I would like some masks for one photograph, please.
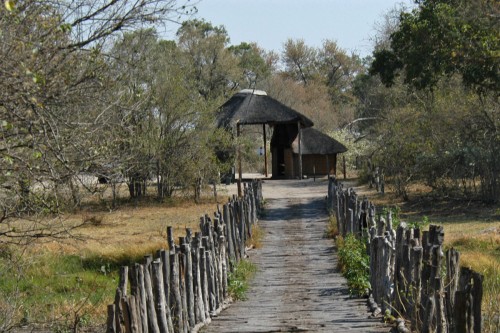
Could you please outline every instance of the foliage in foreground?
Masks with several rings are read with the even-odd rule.
[[[127,253],[122,253],[118,256],[105,256],[88,253],[79,255],[71,254],[59,254],[43,251],[37,253],[30,250],[22,254],[16,249],[5,247],[0,248],[0,332],[7,332],[22,326],[34,327],[48,329],[57,332],[73,331],[96,326],[105,322],[106,306],[112,302],[116,286],[119,267],[139,261],[146,254],[151,253],[150,249],[145,248],[141,251],[134,249]]]
[[[344,276],[347,280],[350,293],[361,297],[366,296],[370,287],[369,268],[370,259],[366,252],[366,245],[362,239],[357,239],[353,234],[349,234],[344,238],[340,236],[336,238],[336,243],[339,257],[338,266]]]
[[[230,296],[235,300],[246,300],[246,293],[248,289],[248,282],[254,275],[257,269],[254,264],[247,260],[242,260],[234,265],[233,270],[228,276],[228,291]]]

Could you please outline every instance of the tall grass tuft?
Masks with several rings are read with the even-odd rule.
[[[262,242],[264,235],[264,230],[257,224],[255,224],[251,226],[252,237],[246,240],[246,247],[253,248],[257,248],[257,249],[262,247]]]
[[[228,291],[230,296],[235,300],[245,300],[248,288],[248,284],[249,280],[253,277],[257,269],[254,264],[247,260],[241,260],[234,265],[233,271],[228,274]]]
[[[336,216],[334,215],[330,215],[326,231],[325,232],[325,236],[330,239],[335,239],[339,234],[338,226]]]

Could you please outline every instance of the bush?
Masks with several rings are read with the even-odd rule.
[[[229,273],[228,278],[228,290],[229,294],[233,299],[238,300],[246,300],[246,293],[248,289],[248,282],[253,276],[256,271],[256,265],[247,260],[241,260],[234,266],[233,271]]]
[[[363,240],[357,238],[352,234],[348,234],[345,239],[340,236],[336,238],[336,243],[338,251],[339,263],[338,261],[339,268],[348,282],[349,290],[351,295],[356,295],[362,297],[367,296],[370,288],[371,288],[369,274],[369,265],[370,259],[366,252],[366,246]]]

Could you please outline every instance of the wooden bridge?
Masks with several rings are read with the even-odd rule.
[[[325,208],[325,190],[327,183],[323,181],[314,182],[310,180],[296,181],[267,181],[263,187],[263,195],[267,202],[265,213],[259,222],[265,233],[262,248],[250,252],[250,260],[257,265],[258,271],[247,295],[248,299],[234,304],[214,318],[211,323],[203,328],[201,332],[369,332],[388,332],[389,328],[380,323],[380,319],[369,319],[369,313],[365,300],[350,298],[344,277],[336,270],[337,261],[332,240],[324,237],[328,221],[328,217]]]

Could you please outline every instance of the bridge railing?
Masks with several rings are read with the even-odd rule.
[[[200,231],[193,235],[191,229],[186,229],[186,235],[179,238],[179,242],[175,245],[172,227],[167,227],[167,238],[169,250],[161,249],[154,255],[146,256],[143,262],[121,268],[119,282],[114,303],[108,306],[107,333],[190,332],[211,321],[211,318],[219,313],[228,300],[228,275],[235,263],[245,257],[245,242],[252,234],[252,226],[256,221],[263,202],[262,195],[262,183],[258,180],[245,185],[244,196],[240,198],[234,197],[226,204],[218,208],[212,219],[207,215],[200,218]]]
[[[427,332],[481,332],[481,305],[483,290],[483,275],[464,267],[459,267],[459,252],[451,248],[443,253],[444,230],[442,226],[431,225],[428,231],[410,227],[402,221],[394,230],[391,212],[377,215],[375,206],[365,198],[360,198],[353,189],[344,189],[342,185],[331,177],[328,187],[327,206],[331,214],[335,215],[339,232],[343,237],[348,233],[353,233],[366,239],[370,258],[370,272],[371,294],[369,300],[370,307],[375,315],[385,314],[388,309],[392,314],[410,321],[412,331]],[[409,332],[402,319],[398,319],[398,332]]]

